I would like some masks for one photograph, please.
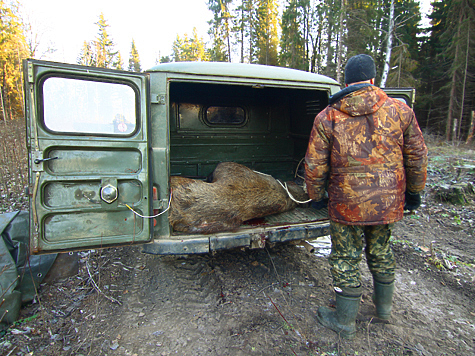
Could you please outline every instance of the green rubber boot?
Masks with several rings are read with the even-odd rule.
[[[378,318],[385,320],[389,319],[391,315],[392,305],[392,300],[395,287],[394,281],[390,282],[383,282],[374,280],[374,292],[372,296],[373,301],[375,305]]]
[[[318,308],[317,319],[322,325],[338,333],[342,338],[349,339],[353,339],[356,333],[356,317],[358,312],[361,299],[361,294],[357,296],[349,296],[336,292],[336,311],[330,309],[326,307],[322,307]]]

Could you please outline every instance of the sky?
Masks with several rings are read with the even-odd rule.
[[[75,63],[85,41],[90,41],[96,38],[98,30],[97,22],[102,11],[109,26],[108,32],[120,53],[126,69],[128,62],[132,40],[134,40],[139,54],[143,70],[152,67],[161,56],[171,55],[173,42],[177,35],[183,36],[186,32],[190,37],[195,26],[199,37],[206,41],[210,40],[207,33],[209,26],[207,22],[212,18],[212,13],[207,9],[206,0],[135,0],[129,1],[107,0],[82,0],[78,1],[58,0],[19,0],[24,15],[32,25],[34,33],[38,34],[40,47],[36,55],[37,59],[49,60],[68,63]],[[427,13],[433,0],[420,0],[422,14]],[[55,48],[55,52],[51,54],[45,53],[48,47]]]
[[[120,52],[126,68],[128,64],[132,40],[134,40],[141,60],[142,70],[154,66],[157,58],[171,54],[173,42],[178,34],[182,37],[186,32],[190,37],[195,26],[198,30],[198,35],[206,40],[208,28],[207,21],[212,18],[211,12],[207,9],[206,0],[135,0],[129,1],[107,0],[82,0],[78,1],[58,0],[19,0],[25,14],[41,37],[39,41],[42,48],[38,53],[38,57],[43,55],[41,59],[70,63],[75,63],[85,41],[92,41],[97,35],[99,27],[94,23],[98,23],[101,12],[109,25],[108,32]],[[56,51],[53,55],[44,55],[47,46],[55,47]]]

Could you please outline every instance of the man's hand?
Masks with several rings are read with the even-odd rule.
[[[311,203],[311,207],[317,210],[320,210],[327,207],[328,205],[328,199],[322,199],[318,201],[312,201]]]
[[[419,193],[411,193],[407,191],[405,193],[405,201],[404,210],[408,210],[411,211],[416,210],[420,207],[421,203],[421,197]]]

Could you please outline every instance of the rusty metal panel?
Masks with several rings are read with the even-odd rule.
[[[210,250],[215,251],[234,248],[241,247],[248,247],[251,242],[251,236],[248,234],[231,234],[227,235],[222,235],[214,236],[210,237]]]
[[[203,253],[207,253],[210,251],[209,246],[209,237],[197,237],[181,240],[173,240],[157,239],[153,242],[148,244],[143,245],[143,252],[152,254],[167,255],[197,254]]]

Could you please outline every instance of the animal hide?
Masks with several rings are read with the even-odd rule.
[[[271,176],[256,172],[242,165],[232,162],[223,162],[218,165],[209,179],[208,182],[176,176],[171,177],[172,200],[169,215],[169,220],[174,231],[209,234],[223,231],[236,230],[244,221],[290,210],[297,206],[278,181]],[[305,201],[308,197],[301,187],[292,182],[287,182],[287,188],[296,200]]]

